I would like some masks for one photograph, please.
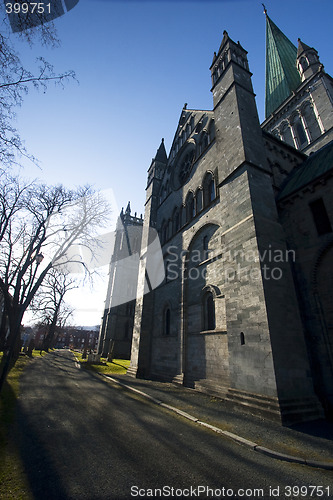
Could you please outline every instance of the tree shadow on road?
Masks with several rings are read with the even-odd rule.
[[[19,400],[16,407],[15,432],[15,439],[19,449],[33,496],[35,500],[66,500],[70,500],[66,494],[64,488],[55,468],[52,463],[48,453],[39,437],[39,431],[31,423],[29,418],[24,412]],[[36,401],[36,407],[38,407],[38,401]]]

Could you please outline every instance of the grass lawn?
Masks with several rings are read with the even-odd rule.
[[[106,374],[126,374],[128,368],[130,364],[130,360],[115,359],[111,362],[105,361],[107,360],[101,357],[101,364],[88,363],[86,359],[82,359],[82,353],[74,351],[74,354],[79,360],[83,368],[99,373]]]
[[[24,471],[24,466],[21,459],[19,451],[15,445],[11,434],[14,418],[16,401],[20,393],[19,382],[19,378],[22,372],[27,365],[33,361],[27,356],[21,355],[17,361],[14,367],[10,372],[0,395],[0,498],[3,500],[31,500],[33,499],[27,478]]]

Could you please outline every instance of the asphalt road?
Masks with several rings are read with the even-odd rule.
[[[79,368],[70,351],[56,351],[32,363],[22,378],[22,393],[19,400],[17,416],[17,436],[34,498],[40,500],[58,499],[91,500],[145,498],[233,498],[288,499],[333,498],[333,473],[296,464],[290,464],[263,456],[178,416],[120,387],[109,383]],[[164,488],[164,496],[152,490]]]

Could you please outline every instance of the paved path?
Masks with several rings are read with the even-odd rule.
[[[175,489],[184,489],[184,498],[194,488],[192,498],[196,497],[199,485],[216,490],[212,498],[250,498],[333,498],[333,475],[331,471],[313,469],[297,464],[287,464],[256,453],[168,411],[121,387],[106,382],[77,367],[71,353],[67,351],[57,351],[31,364],[22,379],[22,393],[19,401],[17,419],[17,436],[34,498],[42,500],[56,499],[91,500],[143,498],[144,493],[148,498],[159,498],[158,492],[153,497],[151,489],[166,487],[165,493],[170,493],[169,498],[179,498],[180,492]],[[297,496],[289,491],[288,486],[308,487],[307,494]],[[323,495],[318,494],[319,490],[310,490],[309,485],[323,488]],[[273,496],[270,489],[280,487],[279,495]]]

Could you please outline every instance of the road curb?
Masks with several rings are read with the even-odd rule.
[[[186,412],[165,403],[157,399],[142,391],[120,381],[108,375],[100,374],[99,375],[125,388],[142,396],[156,404],[165,408],[191,421],[207,428],[217,433],[225,436],[240,444],[249,448],[258,453],[263,454],[272,458],[288,462],[295,463],[317,468],[328,470],[333,470],[333,462],[319,461],[305,459],[278,452],[262,446],[258,444],[228,431],[223,430],[210,424],[201,421],[197,418]]]

